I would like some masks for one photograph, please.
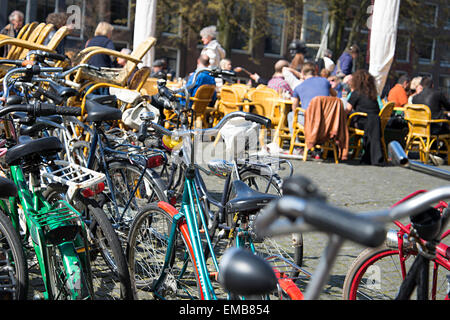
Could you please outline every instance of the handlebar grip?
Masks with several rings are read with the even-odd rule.
[[[82,109],[79,107],[57,107],[56,114],[66,116],[81,116],[82,114]]]
[[[144,142],[146,138],[147,134],[147,128],[148,126],[145,121],[139,126],[138,134],[137,132],[137,137],[140,142]]]
[[[255,122],[265,126],[266,128],[270,128],[271,126],[271,120],[265,117],[255,114],[250,113],[246,113],[244,117],[245,119],[246,120]]]
[[[77,107],[55,106],[57,105],[52,104],[40,103],[42,104],[37,104],[35,108],[35,116],[59,115],[68,116],[81,116],[82,112],[81,108]]]
[[[386,233],[384,225],[380,222],[375,222],[363,216],[359,216],[348,211],[339,208],[333,207],[322,201],[314,200],[310,200],[306,202],[302,216],[306,222],[323,231],[336,234],[354,242],[370,247],[376,247],[380,245],[385,241]]]
[[[37,55],[38,54],[45,57],[53,60],[64,61],[68,58],[66,56],[61,54],[44,51],[38,51]]]

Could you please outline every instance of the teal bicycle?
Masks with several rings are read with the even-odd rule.
[[[223,291],[216,280],[220,274],[216,247],[210,234],[204,205],[199,195],[200,186],[195,172],[200,168],[194,163],[194,137],[207,137],[215,134],[231,119],[239,117],[270,127],[270,120],[259,115],[242,112],[234,112],[225,116],[216,127],[208,129],[184,130],[169,131],[154,123],[149,125],[159,133],[173,137],[187,139],[187,144],[191,144],[190,164],[187,166],[180,210],[163,201],[148,205],[138,213],[130,229],[127,252],[130,269],[130,275],[135,287],[137,299],[148,299],[152,297],[163,299],[199,299],[212,300],[229,298],[228,293]],[[231,228],[226,231],[229,245],[248,249],[256,253],[257,251],[253,242],[250,214],[259,210],[270,201],[279,197],[254,190],[238,179],[234,184],[235,196],[224,205],[225,214],[232,216]],[[223,239],[223,231],[218,240]],[[224,252],[222,247],[219,251]]]

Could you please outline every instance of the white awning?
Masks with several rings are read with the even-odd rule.
[[[156,19],[156,8],[157,0],[136,0],[135,26],[134,33],[133,46],[136,48],[138,44],[146,39],[151,36],[155,37]],[[151,66],[153,62],[155,54],[154,51],[154,47],[143,57],[143,66]]]
[[[375,78],[377,86],[378,92],[380,95],[386,82],[390,68],[394,58],[396,45],[398,18],[399,14],[400,0],[375,0],[373,9],[372,22],[370,41],[370,61],[369,71]]]

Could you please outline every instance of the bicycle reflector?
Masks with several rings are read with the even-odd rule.
[[[146,168],[155,168],[160,166],[164,164],[164,158],[163,156],[158,154],[159,155],[154,155],[147,158],[146,164]]]
[[[85,188],[80,191],[83,197],[88,198],[90,198],[102,192],[105,188],[105,184],[102,182],[98,184],[91,187]]]

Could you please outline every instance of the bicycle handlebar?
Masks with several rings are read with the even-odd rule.
[[[33,50],[27,53],[26,59],[29,60],[29,59],[33,54],[43,58],[47,58],[52,60],[63,61],[64,61],[69,58],[66,55],[50,52],[45,51],[41,50]]]
[[[385,223],[421,213],[434,203],[438,201],[450,198],[450,186],[445,186],[426,192],[387,210],[381,210],[357,214],[351,212],[315,199],[304,199],[293,196],[285,196],[265,207],[258,216],[255,223],[255,229],[258,235],[262,237],[291,233],[296,229],[304,231],[306,223],[319,230],[329,233],[336,234],[342,237],[363,245],[371,247],[379,245],[383,243],[386,234],[384,228]],[[281,216],[287,217],[290,221],[283,223],[291,225],[291,228],[286,228],[284,232],[282,228],[277,231],[275,227],[275,221]]]
[[[37,101],[33,104],[27,104],[13,105],[0,109],[0,118],[12,112],[25,112],[30,115],[34,117],[54,115],[73,116],[82,116],[81,108],[77,107],[67,107],[57,106],[53,104],[42,103],[39,101]]]

